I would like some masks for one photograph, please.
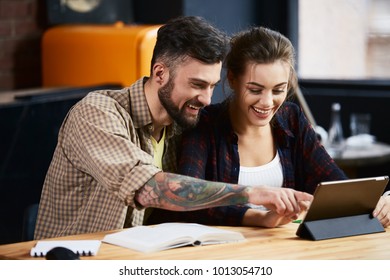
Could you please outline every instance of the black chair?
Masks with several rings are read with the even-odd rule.
[[[22,237],[22,241],[29,241],[34,239],[34,234],[36,221],[38,212],[39,205],[37,202],[36,204],[32,204],[25,209],[23,220]]]

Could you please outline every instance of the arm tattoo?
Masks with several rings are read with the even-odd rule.
[[[137,199],[144,207],[153,207],[179,211],[185,211],[202,209],[211,207],[242,204],[247,203],[248,199],[247,188],[239,185],[207,181],[186,176],[169,173],[159,173],[147,182],[144,187],[139,190],[137,194]]]

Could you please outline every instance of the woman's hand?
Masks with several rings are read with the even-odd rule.
[[[388,227],[390,224],[390,197],[389,195],[384,197],[383,196],[380,198],[374,210],[373,215],[375,217],[380,221],[383,226],[384,227]]]
[[[299,212],[291,214],[287,216],[281,215],[274,211],[270,210],[248,209],[243,218],[242,225],[245,226],[257,226],[269,228],[272,228],[287,224],[296,219],[307,211],[310,205],[310,201],[299,201]]]

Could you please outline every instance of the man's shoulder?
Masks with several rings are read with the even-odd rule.
[[[144,90],[143,89],[144,83],[148,77],[142,77],[129,86],[118,89],[117,88],[113,89],[107,88],[109,89],[104,89],[93,91],[87,94],[83,101],[87,103],[97,103],[101,102],[110,103],[119,103],[124,107],[128,107],[132,99],[137,99],[144,95],[143,94]]]
[[[128,107],[129,101],[129,88],[123,88],[121,89],[106,89],[93,91],[87,94],[79,103],[80,106],[87,106],[89,105],[103,107],[110,107],[115,105],[113,104],[121,104],[121,107]]]

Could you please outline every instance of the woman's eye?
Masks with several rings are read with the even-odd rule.
[[[279,94],[284,93],[285,90],[283,89],[275,89],[272,91],[276,94]]]
[[[263,90],[259,89],[248,88],[248,89],[251,93],[258,94],[262,92],[262,91]]]

